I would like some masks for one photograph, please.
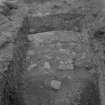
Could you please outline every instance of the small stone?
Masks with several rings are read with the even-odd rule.
[[[44,65],[45,70],[46,69],[50,69],[51,67],[50,68],[50,63],[49,62],[45,62]]]
[[[69,64],[65,67],[68,69],[73,70],[74,69],[74,65],[73,64]]]
[[[35,54],[35,51],[33,50],[29,50],[27,53],[27,55],[31,56]]]
[[[35,64],[30,65],[27,70],[29,71],[36,67],[37,66],[36,62]]]
[[[59,51],[65,53],[66,51],[66,49],[60,48]]]
[[[51,86],[52,88],[57,90],[60,89],[61,85],[61,81],[56,80],[52,80],[51,82]]]
[[[59,65],[58,69],[63,70],[73,70],[74,68],[74,66],[72,60],[68,60],[67,62],[60,61],[60,65]]]
[[[72,77],[71,76],[67,76],[68,79],[72,79]]]

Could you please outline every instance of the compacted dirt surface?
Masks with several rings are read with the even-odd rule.
[[[86,0],[20,0],[22,1],[14,0],[0,1],[0,105],[105,105],[105,85],[104,81],[105,65],[105,30],[104,26],[105,19],[104,0],[94,0],[90,1]]]

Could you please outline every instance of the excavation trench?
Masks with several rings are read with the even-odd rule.
[[[84,16],[78,15],[64,14],[61,14],[57,15],[48,16],[40,17],[35,17],[28,20],[27,18],[24,19],[22,27],[19,30],[17,34],[17,37],[14,44],[15,44],[14,52],[13,57],[9,64],[8,69],[5,73],[5,77],[4,75],[3,80],[1,103],[0,105],[25,105],[23,93],[24,88],[24,81],[22,77],[24,71],[26,70],[25,65],[25,61],[26,53],[28,49],[28,46],[29,42],[27,38],[28,34],[33,34],[41,32],[45,32],[59,30],[72,30],[76,24],[77,23],[80,25],[79,20]],[[81,95],[81,99],[82,100],[78,101],[78,105],[101,105],[100,102],[99,92],[97,87],[98,83],[94,85],[94,83],[89,83],[86,88]],[[42,105],[40,104],[34,103],[31,105]],[[91,97],[88,101],[87,97]],[[71,105],[74,105],[72,102]],[[49,105],[47,102],[46,105],[48,104]],[[90,95],[93,94],[95,95]],[[82,26],[78,26],[80,27]],[[33,31],[30,31],[31,30]]]

